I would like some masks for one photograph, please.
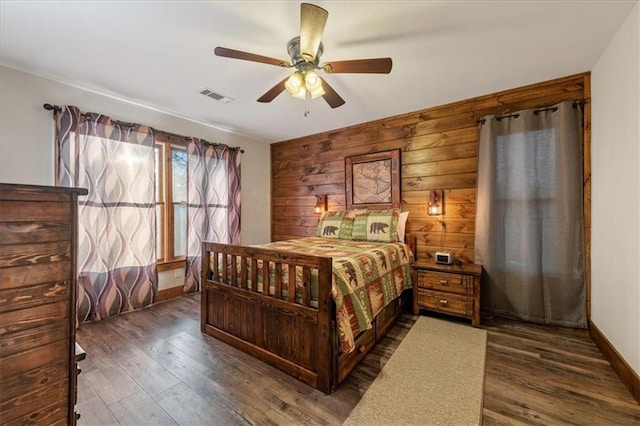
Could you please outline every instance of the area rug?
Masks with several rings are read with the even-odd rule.
[[[345,425],[477,425],[481,423],[485,367],[487,332],[467,325],[421,316],[413,326],[345,422]]]

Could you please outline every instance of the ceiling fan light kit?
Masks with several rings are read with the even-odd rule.
[[[313,99],[326,94],[322,86],[322,81],[312,69],[303,73],[299,71],[294,72],[287,80],[285,84],[285,87],[289,93],[293,96],[300,99],[306,99],[308,94]]]
[[[321,79],[315,71],[321,70],[327,73],[367,73],[388,74],[392,69],[392,58],[383,58],[337,61],[319,65],[319,60],[325,48],[321,41],[328,14],[327,10],[308,3],[301,3],[301,16],[300,35],[293,38],[287,43],[287,48],[291,61],[287,61],[221,47],[216,47],[214,53],[218,56],[245,60],[288,68],[297,68],[294,73],[277,84],[257,100],[261,102],[269,103],[285,89],[294,97],[306,100],[312,99],[322,96],[331,108],[336,108],[346,103],[326,81]],[[307,109],[305,116],[309,115]]]

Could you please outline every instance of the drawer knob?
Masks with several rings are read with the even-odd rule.
[[[444,299],[442,299],[439,301],[441,305],[446,305],[448,304],[448,300]]]
[[[448,284],[448,280],[440,280],[440,284],[446,285]]]
[[[361,345],[358,349],[359,352],[361,353],[365,351],[366,350],[366,346],[365,345]]]

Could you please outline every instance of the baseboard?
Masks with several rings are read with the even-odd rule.
[[[589,333],[591,338],[609,362],[614,370],[629,390],[636,401],[640,404],[640,377],[631,367],[593,322],[589,320]]]
[[[184,286],[180,284],[180,286],[163,289],[158,291],[157,295],[156,302],[158,302],[178,297],[184,295]]]

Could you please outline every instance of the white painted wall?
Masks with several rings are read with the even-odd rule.
[[[636,373],[640,373],[640,127],[640,5],[636,4],[631,13],[612,40],[592,70],[592,320]]]
[[[0,67],[0,182],[46,185],[54,185],[54,125],[52,113],[43,109],[43,103],[75,105],[83,111],[103,113],[117,119],[144,124],[159,129],[183,135],[200,137],[212,142],[242,147],[245,151],[241,158],[241,244],[254,244],[270,242],[270,146],[267,142],[254,140],[183,119],[63,84],[5,67]],[[164,283],[170,281],[162,279],[161,288],[172,286]]]

